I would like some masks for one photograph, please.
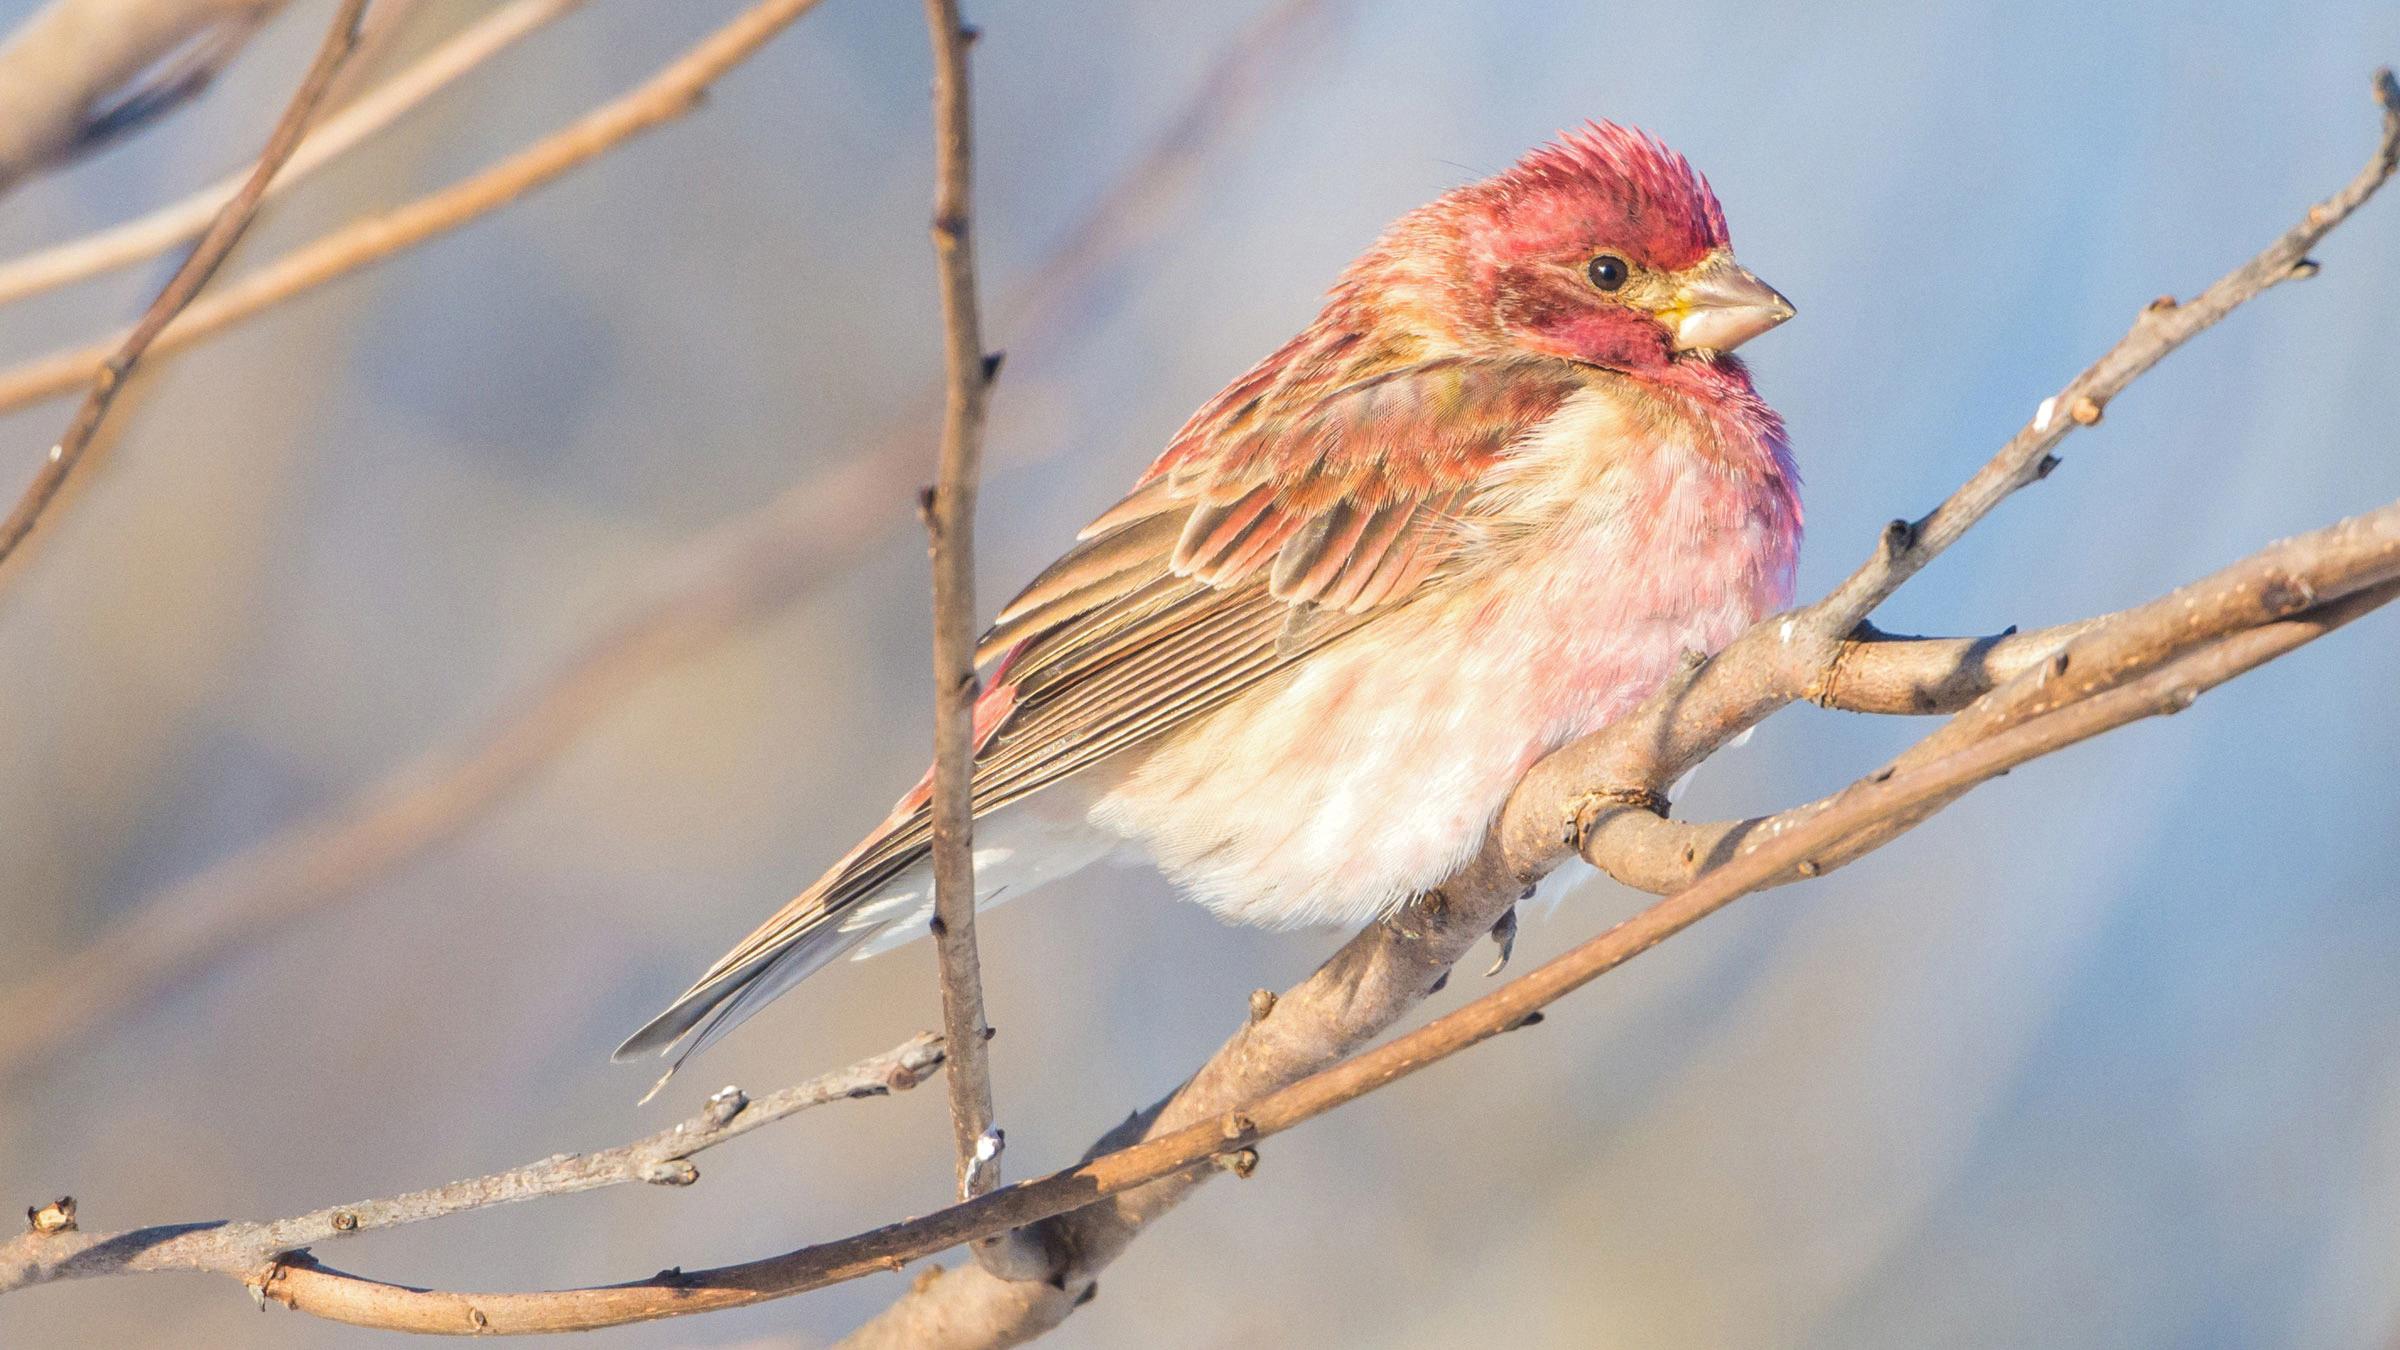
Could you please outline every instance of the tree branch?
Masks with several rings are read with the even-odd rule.
[[[312,129],[265,189],[268,200],[282,194],[319,168],[363,142],[535,30],[581,7],[585,0],[513,0],[471,24],[368,93],[325,118]],[[197,236],[245,181],[236,174],[135,219],[0,264],[0,305],[137,263]]]
[[[987,1042],[989,1037],[975,929],[976,893],[971,785],[977,682],[972,532],[990,385],[1001,358],[985,349],[977,300],[972,229],[973,142],[968,48],[976,35],[963,25],[956,0],[924,0],[934,66],[933,99],[936,152],[936,191],[931,225],[942,303],[946,395],[936,483],[927,496],[924,513],[932,557],[934,716],[932,855],[936,900],[933,921],[944,1029],[953,1057],[947,1080],[961,1199],[982,1195],[998,1182],[1003,1133],[995,1125]],[[993,1273],[1021,1278],[1039,1272],[1039,1261],[1004,1240],[976,1243],[974,1253]]]
[[[287,0],[52,0],[0,45],[0,194],[34,173],[81,156],[153,120],[196,95]]]
[[[73,1200],[55,1202],[65,1226],[53,1220],[0,1245],[0,1292],[67,1279],[173,1270],[221,1274],[255,1282],[267,1264],[315,1243],[501,1205],[637,1182],[682,1187],[700,1179],[691,1156],[782,1119],[828,1102],[890,1094],[913,1087],[944,1062],[943,1039],[928,1032],[856,1064],[754,1100],[729,1087],[710,1097],[701,1112],[680,1124],[628,1144],[587,1154],[560,1154],[516,1169],[387,1198],[355,1202],[269,1222],[186,1223],[107,1234],[88,1234],[75,1230]]]
[[[367,0],[343,0],[309,69],[279,119],[246,182],[216,214],[196,246],[134,326],[91,376],[92,386],[70,424],[0,528],[0,567],[4,565],[38,522],[86,454],[118,392],[164,329],[189,306],[242,237],[255,217],[269,181],[295,149],[309,119],[357,41]]]
[[[181,350],[299,294],[416,245],[506,205],[639,134],[693,110],[709,87],[820,0],[760,0],[637,88],[488,169],[385,214],[357,220],[287,254],[194,305],[157,336],[155,350],[162,355]],[[107,356],[110,344],[101,343],[51,354],[0,373],[0,412],[67,390],[87,379]]]

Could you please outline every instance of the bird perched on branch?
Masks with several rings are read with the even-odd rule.
[[[977,899],[1007,899],[1113,853],[1144,853],[1186,893],[1229,920],[1273,926],[1367,923],[1466,862],[1517,780],[1539,757],[1628,711],[1692,649],[1712,651],[1789,600],[1802,516],[1784,430],[1731,350],[1792,316],[1786,299],[1734,261],[1720,203],[1684,158],[1647,134],[1603,122],[1566,133],[1505,171],[1406,214],[1341,275],[1316,321],[1198,410],[1132,490],[1001,611],[977,653],[989,672],[974,714]],[[932,911],[929,775],[865,840],[721,959],[616,1054],[695,1052],[843,952],[867,955],[925,934]]]

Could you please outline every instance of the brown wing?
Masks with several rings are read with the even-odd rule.
[[[1512,443],[1582,386],[1574,368],[1552,361],[1459,359],[1412,364],[1319,389],[1256,388],[1255,371],[1195,417],[1130,495],[1084,530],[1078,543],[1007,605],[979,647],[979,662],[1000,661],[978,706],[973,810],[981,816],[1205,714],[1294,661],[1423,593],[1464,538],[1455,523]],[[670,1045],[729,999],[694,1051],[762,1000],[746,996],[775,963],[810,971],[866,935],[841,929],[838,916],[924,859],[930,847],[929,783],[921,782],[872,836],[707,972],[677,1004],[620,1048],[619,1056]]]

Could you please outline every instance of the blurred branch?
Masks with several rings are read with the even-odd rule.
[[[580,7],[586,0],[512,0],[454,35],[408,67],[321,121],[304,139],[266,189],[270,200],[385,128],[464,75],[476,69],[521,38]],[[136,219],[0,264],[0,305],[140,262],[200,234],[216,211],[238,191],[244,179],[237,176],[220,181]],[[379,3],[374,12],[379,20],[386,7]]]
[[[861,458],[807,480],[686,548],[653,591],[576,647],[558,669],[458,741],[420,755],[349,804],[286,830],[147,900],[87,945],[0,993],[0,1079],[206,961],[355,890],[443,842],[531,779],[614,706],[669,665],[709,649],[801,597],[812,580],[832,575],[886,533],[921,468],[921,426],[938,411],[936,390],[894,418],[893,429]],[[1005,306],[1022,350],[1055,343],[1109,267],[1196,186],[1203,156],[1253,119],[1272,83],[1261,72],[1296,60],[1294,47],[1325,0],[1289,0],[1252,27],[1215,62],[1158,139],[1099,198]]]
[[[71,1199],[54,1203],[60,1216],[0,1245],[0,1292],[67,1279],[174,1270],[230,1275],[254,1284],[267,1276],[269,1263],[291,1260],[305,1245],[501,1205],[576,1193],[634,1182],[683,1187],[700,1179],[691,1156],[781,1119],[829,1102],[884,1095],[913,1088],[944,1062],[943,1039],[925,1032],[882,1054],[753,1101],[731,1086],[711,1096],[698,1114],[668,1129],[625,1145],[585,1154],[561,1154],[512,1170],[382,1199],[354,1202],[276,1221],[179,1224],[108,1234],[86,1234],[73,1227],[75,1207]]]
[[[2097,423],[2103,401],[2227,312],[2309,266],[2304,253],[2377,189],[2400,157],[2400,86],[2379,76],[2385,135],[2368,170],[2274,245],[2184,306],[2155,306],[1931,516],[1888,528],[1877,554],[1821,602],[1759,624],[1713,659],[1697,660],[1627,717],[1547,758],[1519,785],[1477,856],[1449,881],[1353,938],[1311,978],[1281,998],[1254,997],[1249,1022],[1174,1095],[1112,1133],[1078,1166],[984,1194],[924,1217],[743,1265],[602,1288],[536,1293],[450,1293],[379,1284],[296,1258],[244,1276],[260,1295],[327,1318],[387,1328],[496,1334],[584,1329],[752,1303],[807,1290],[1032,1223],[1057,1263],[1048,1281],[1003,1281],[974,1266],[923,1281],[854,1340],[854,1345],[967,1346],[1017,1344],[1058,1323],[1092,1291],[1097,1273],[1154,1219],[1220,1167],[1248,1175],[1259,1141],[1532,1019],[1543,1007],[1745,894],[1887,838],[2007,769],[2133,721],[2183,710],[2208,688],[2308,642],[2400,594],[2400,501],[2275,546],[2152,603],[2080,627],[2044,661],[2016,669],[1911,750],[1823,804],[1768,831],[1633,918],[1508,984],[1378,1048],[1351,1053],[1441,986],[1454,962],[1507,915],[1523,889],[1580,849],[1608,862],[1607,821],[1656,801],[1665,784],[1746,727],[1814,691],[1839,697],[1838,663],[1875,649],[1855,636],[1867,613],[2017,489],[2042,477],[2069,429]],[[36,1211],[22,1246],[36,1252],[73,1221],[57,1207]]]
[[[161,116],[198,94],[287,0],[51,0],[0,45],[0,194],[34,173],[78,158]]]
[[[263,266],[193,307],[156,337],[160,355],[180,350],[297,295],[449,231],[515,200],[637,135],[695,109],[707,89],[785,27],[815,7],[819,0],[761,0],[635,89],[485,171],[387,213],[352,222]],[[111,347],[105,342],[56,353],[0,372],[0,412],[55,394],[91,378]]]
[[[243,187],[220,208],[195,247],[134,326],[88,376],[92,386],[70,424],[8,516],[0,522],[0,565],[4,565],[33,529],[86,454],[116,396],[163,331],[192,302],[240,240],[257,213],[269,181],[295,149],[309,119],[357,41],[367,0],[343,0],[309,69],[282,114]]]
[[[983,1194],[997,1183],[1003,1134],[994,1123],[987,1026],[975,929],[976,889],[970,789],[978,683],[975,672],[976,614],[973,586],[973,527],[990,385],[1000,359],[985,348],[977,299],[972,231],[973,137],[968,48],[976,35],[965,28],[956,0],[924,0],[934,68],[935,197],[931,226],[941,297],[946,396],[935,484],[923,503],[932,561],[934,724],[932,851],[936,901],[933,923],[945,1037],[953,1057],[947,1080],[961,1199]],[[997,1275],[1040,1272],[1003,1240],[976,1244],[976,1257]]]

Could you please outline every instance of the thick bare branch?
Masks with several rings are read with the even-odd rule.
[[[287,0],[51,0],[0,45],[0,194],[36,172],[69,161],[158,117],[198,93]]]
[[[405,69],[314,125],[266,190],[268,200],[278,196],[327,163],[365,141],[528,34],[582,6],[585,0],[512,0],[452,36]],[[198,235],[245,181],[236,174],[135,219],[0,264],[0,305],[143,261]]]
[[[513,201],[641,133],[693,110],[709,87],[793,21],[815,7],[819,0],[761,0],[635,89],[486,170],[390,212],[355,221],[289,253],[192,306],[157,336],[155,351],[161,355],[178,351],[308,290],[433,238]],[[112,347],[106,342],[52,354],[0,373],[0,412],[58,393],[92,378]]]
[[[315,1243],[495,1206],[637,1182],[686,1186],[700,1179],[691,1156],[786,1117],[829,1102],[883,1095],[912,1088],[943,1063],[943,1039],[927,1032],[875,1057],[754,1100],[729,1087],[716,1094],[690,1119],[638,1141],[592,1153],[556,1155],[519,1168],[392,1197],[337,1205],[295,1217],[265,1222],[188,1223],[105,1234],[85,1233],[72,1228],[72,1201],[61,1202],[69,1218],[68,1226],[43,1225],[0,1245],[0,1292],[59,1280],[162,1271],[195,1271],[255,1280],[274,1259]]]
[[[134,326],[90,375],[91,387],[70,424],[5,520],[0,520],[0,566],[4,566],[20,544],[30,534],[86,454],[118,392],[163,331],[189,306],[242,237],[255,217],[269,181],[293,152],[319,102],[357,43],[367,0],[343,0],[311,65],[279,119],[246,182],[216,214],[202,238]]]

